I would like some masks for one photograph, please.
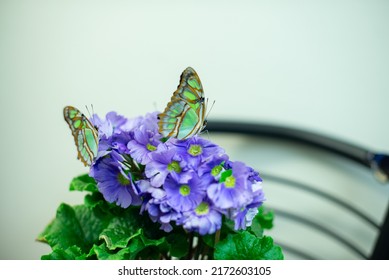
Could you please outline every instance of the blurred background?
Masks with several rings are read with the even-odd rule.
[[[63,1],[47,0],[0,0],[0,150],[0,225],[0,259],[36,259],[51,251],[49,247],[34,240],[54,216],[60,202],[75,204],[82,202],[84,194],[68,192],[68,185],[72,178],[88,171],[76,157],[77,152],[69,129],[62,116],[63,106],[72,105],[84,111],[85,105],[93,104],[94,112],[102,116],[113,110],[130,118],[156,110],[162,111],[176,88],[182,71],[191,65],[200,76],[206,96],[216,102],[209,115],[209,123],[214,119],[272,123],[317,132],[377,151],[389,152],[388,106],[389,102],[389,2],[384,0],[360,1],[351,0],[329,1],[320,0],[308,1],[257,0],[253,1],[114,1],[76,0]],[[325,155],[299,146],[277,146],[275,141],[257,142],[252,139],[210,135],[211,140],[224,147],[233,159],[247,162],[261,172],[271,172],[301,181],[313,182],[335,194],[340,191],[350,202],[363,207],[378,222],[385,211],[389,195],[388,186],[376,183],[372,176],[358,167],[348,167],[348,162],[328,160]],[[273,187],[265,182],[264,187],[270,205],[290,204],[297,208],[308,201],[305,197],[295,198],[285,189]],[[276,223],[273,237],[281,242],[294,233],[293,226]],[[329,254],[315,256],[335,259],[359,257],[352,254],[337,251],[330,246],[324,245]],[[300,211],[315,216],[320,205],[313,201]],[[334,221],[340,215],[326,210],[322,220]],[[307,247],[319,243],[318,239],[306,240],[305,235],[297,234]],[[360,239],[373,243],[375,235],[362,233]],[[306,161],[307,156],[318,165]],[[344,178],[345,170],[351,174]]]

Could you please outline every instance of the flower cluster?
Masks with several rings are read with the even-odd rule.
[[[243,163],[236,161],[231,161],[222,148],[208,140],[197,136],[184,140],[178,140],[174,138],[165,139],[159,134],[157,112],[133,119],[129,119],[112,112],[107,114],[105,120],[93,115],[92,122],[98,129],[99,139],[99,150],[89,174],[96,180],[99,190],[107,201],[126,208],[131,205],[140,206],[141,213],[147,213],[153,221],[161,224],[161,228],[167,232],[172,230],[172,223],[181,226],[187,230],[197,232],[201,235],[211,234],[220,229],[223,216],[234,221],[236,229],[243,229],[249,226],[259,207],[264,202],[264,195],[261,185],[262,180],[257,172]]]

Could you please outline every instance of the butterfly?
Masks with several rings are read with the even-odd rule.
[[[206,125],[205,115],[206,109],[206,104],[202,85],[198,75],[193,68],[189,67],[185,69],[181,75],[179,84],[164,112],[158,115],[158,122],[159,132],[165,137],[174,137],[181,140],[188,138],[202,131]]]
[[[96,129],[87,117],[76,108],[71,106],[66,106],[63,111],[65,121],[67,122],[72,132],[77,149],[78,153],[78,158],[83,162],[85,166],[90,166],[97,154],[98,150],[98,133]]]

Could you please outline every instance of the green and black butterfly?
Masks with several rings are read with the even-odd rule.
[[[193,68],[189,67],[184,70],[181,76],[179,85],[163,113],[159,114],[159,123],[158,121],[159,132],[165,137],[174,137],[178,139],[185,139],[197,134],[205,128],[206,124],[205,116],[207,103],[205,99],[202,85],[198,75]]]
[[[72,132],[77,149],[78,153],[78,158],[83,162],[85,166],[90,166],[97,154],[98,150],[98,133],[96,129],[87,117],[83,114],[76,108],[71,106],[66,106],[63,111],[65,121],[67,122]]]

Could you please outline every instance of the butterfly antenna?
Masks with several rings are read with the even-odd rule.
[[[89,115],[89,118],[92,118],[94,114],[94,109],[93,104],[90,104],[91,110],[91,112],[89,109],[87,105],[85,105],[85,107]]]
[[[85,105],[85,107],[88,113],[90,119],[91,115],[90,111],[87,105]]]
[[[202,131],[198,134],[201,136],[205,134],[206,135],[208,140],[210,140],[210,134],[208,129],[206,129]]]
[[[208,117],[211,111],[212,110],[215,103],[215,99],[212,103],[211,107],[207,113],[207,114],[205,118],[206,119],[208,119]],[[208,103],[208,97],[206,101],[207,101],[207,105]]]

